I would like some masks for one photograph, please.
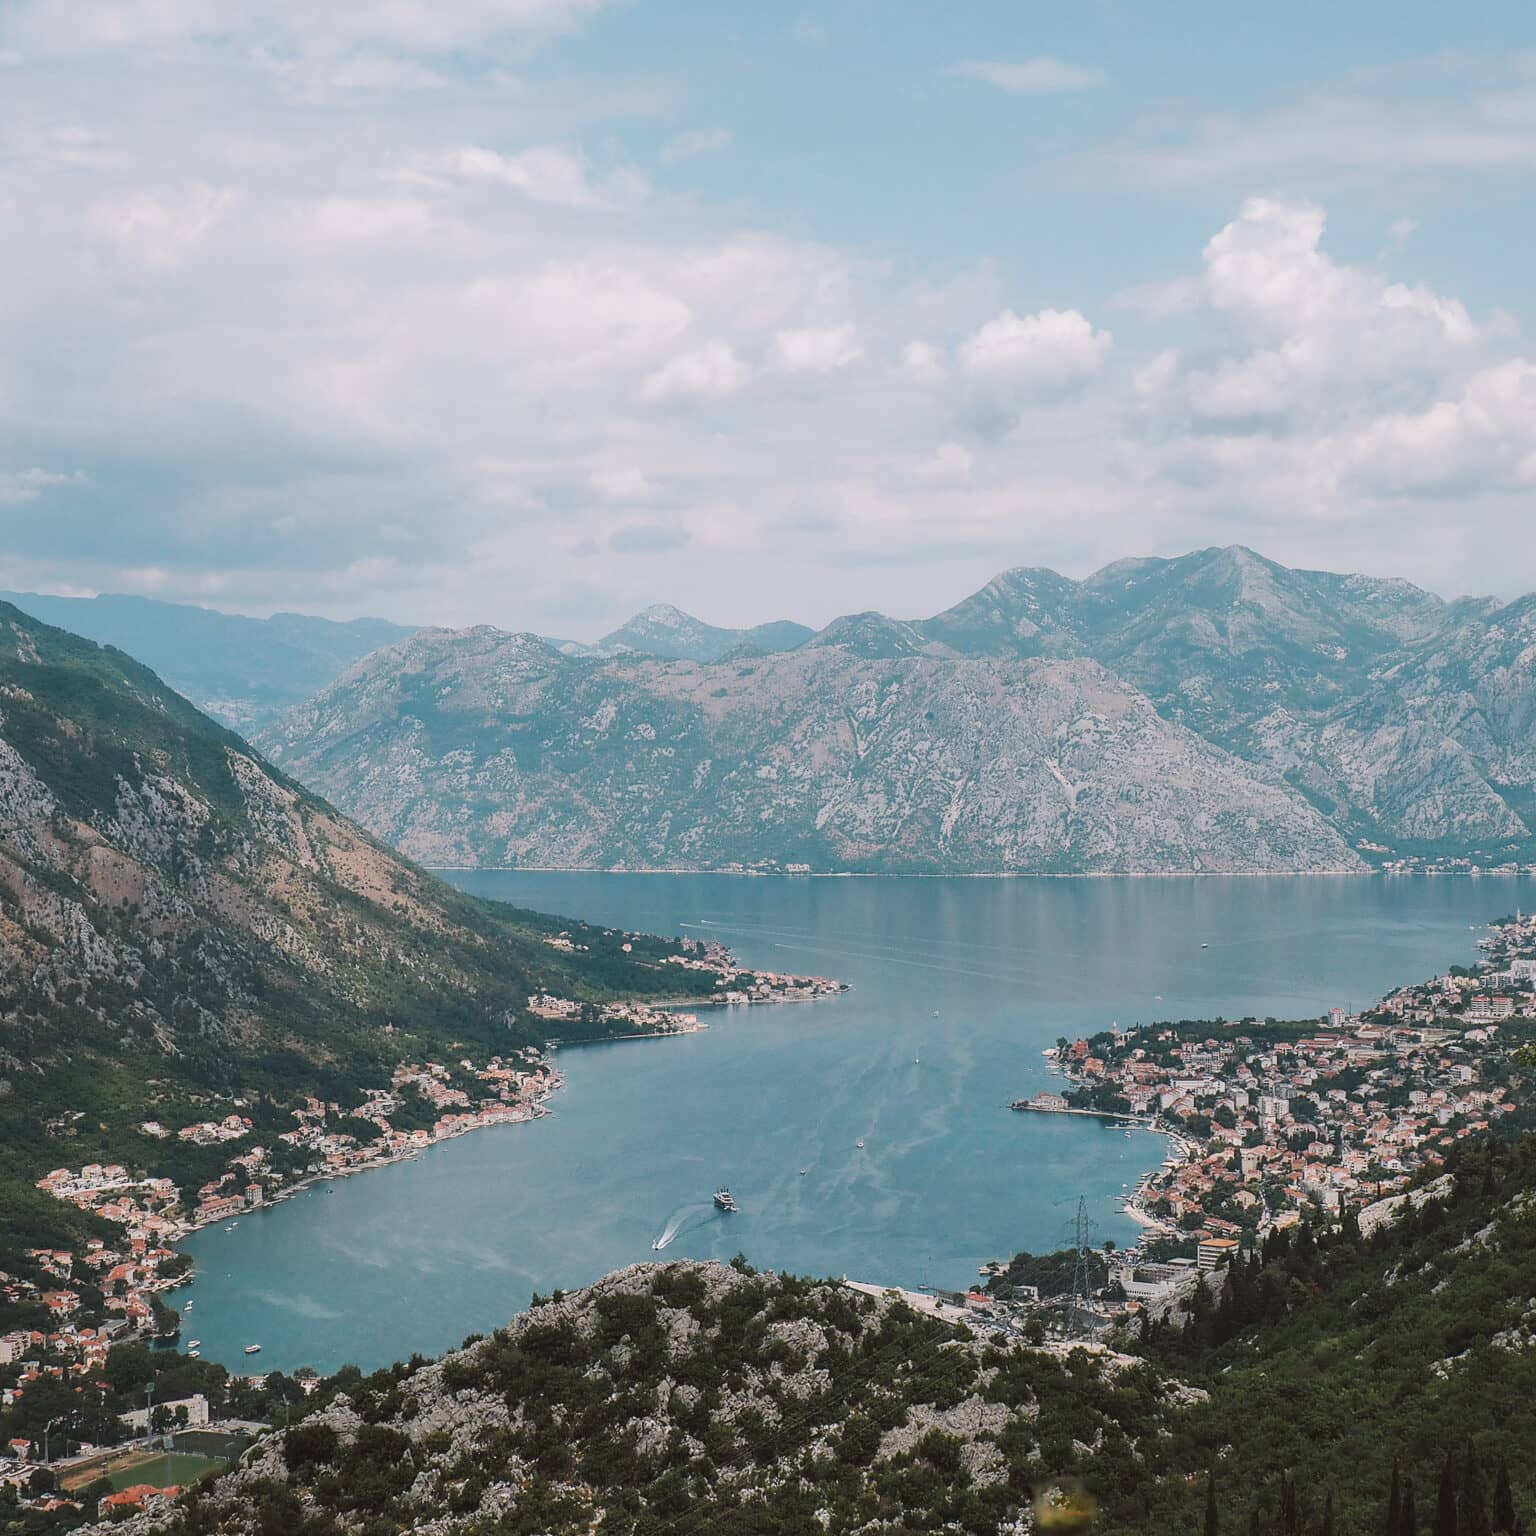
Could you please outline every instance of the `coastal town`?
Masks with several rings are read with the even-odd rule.
[[[1512,1081],[1536,1041],[1536,916],[1518,913],[1490,925],[1479,963],[1396,989],[1358,1014],[1334,1006],[1324,1018],[1301,1021],[1243,1019],[1166,1022],[1060,1041],[1044,1053],[1061,1087],[1041,1090],[1011,1106],[1030,1113],[1093,1115],[1132,1134],[1145,1127],[1166,1136],[1169,1155],[1125,1196],[1121,1209],[1145,1232],[1138,1247],[1110,1251],[1101,1266],[1107,1277],[1087,1322],[1103,1327],[1115,1316],[1167,1301],[1197,1275],[1211,1272],[1278,1229],[1352,1215],[1364,1232],[1392,1216],[1408,1186],[1437,1170],[1454,1144],[1516,1119],[1528,1108]],[[986,1307],[1003,1297],[1038,1303],[1033,1294],[1015,1298],[1004,1264],[988,1266]]]

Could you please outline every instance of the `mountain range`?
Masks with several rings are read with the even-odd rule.
[[[950,609],[922,621],[853,613],[783,649],[795,631],[714,630],[670,609],[652,609],[587,652],[491,628],[423,630],[361,661],[257,735],[268,755],[415,857],[447,864],[700,868],[773,863],[877,872],[1346,871],[1397,860],[1509,861],[1536,852],[1536,600],[1443,599],[1402,581],[1291,569],[1235,547],[1116,563],[1079,582],[1044,569],[1011,569]]]

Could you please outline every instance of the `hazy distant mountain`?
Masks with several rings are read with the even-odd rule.
[[[1159,714],[1145,697],[1091,660],[869,658],[833,643],[753,659],[705,664],[634,655],[597,661],[565,657],[535,637],[480,629],[424,631],[367,659],[261,735],[263,751],[413,856],[430,862],[578,867],[707,867],[769,859],[833,868],[905,871],[1317,870],[1361,868],[1360,861],[1312,805]]]
[[[627,651],[683,660],[714,661],[743,646],[767,653],[790,650],[804,642],[814,633],[810,627],[789,620],[772,621],[749,628],[737,629],[712,626],[668,604],[657,604],[637,614],[626,623],[601,638],[593,648],[557,647],[569,654],[609,655]]]
[[[762,631],[715,629],[665,606],[648,610],[592,648],[556,648],[494,630],[432,632],[366,662],[260,738],[274,754],[372,827],[423,858],[455,862],[705,866],[770,858],[829,867],[952,869],[1340,868],[1368,856],[1468,856],[1483,862],[1536,855],[1536,601],[1445,600],[1402,581],[1290,569],[1237,546],[1168,559],[1120,561],[1079,582],[1042,569],[1013,569],[931,620],[851,613],[812,634],[789,624]]]
[[[317,692],[362,655],[410,635],[412,628],[372,617],[340,622],[285,612],[262,620],[133,596],[103,595],[88,599],[1,592],[0,597],[39,619],[105,645],[113,645],[156,671],[179,692],[225,723],[247,730]]]

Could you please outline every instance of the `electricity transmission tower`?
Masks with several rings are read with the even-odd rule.
[[[1091,1313],[1089,1303],[1092,1273],[1089,1254],[1090,1246],[1090,1227],[1085,1196],[1079,1195],[1075,1225],[1074,1244],[1076,1253],[1071,1294],[1068,1309],[1068,1326],[1076,1335],[1085,1336],[1091,1331]]]

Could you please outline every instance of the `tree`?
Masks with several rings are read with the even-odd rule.
[[[1333,1494],[1330,1487],[1326,1495],[1324,1511],[1321,1528],[1320,1536],[1335,1536],[1335,1523]]]
[[[1203,1536],[1218,1536],[1218,1512],[1214,1482],[1214,1467],[1208,1472],[1206,1505]]]
[[[1413,1480],[1410,1474],[1404,1482],[1399,1528],[1397,1536],[1418,1536],[1418,1527]]]
[[[1496,1478],[1491,1517],[1492,1529],[1502,1536],[1513,1536],[1516,1520],[1507,1463],[1501,1458]]]
[[[1458,1536],[1455,1453],[1447,1452],[1442,1467],[1438,1489],[1434,1527],[1434,1536]]]
[[[1475,1447],[1469,1439],[1467,1444],[1460,1482],[1457,1530],[1459,1536],[1493,1536],[1487,1501],[1487,1490]]]
[[[1297,1497],[1294,1481],[1289,1472],[1284,1472],[1282,1476],[1280,1500],[1280,1529],[1283,1536],[1296,1536],[1299,1521]]]
[[[1399,1536],[1401,1521],[1401,1490],[1399,1462],[1393,1458],[1386,1524],[1386,1536]]]

